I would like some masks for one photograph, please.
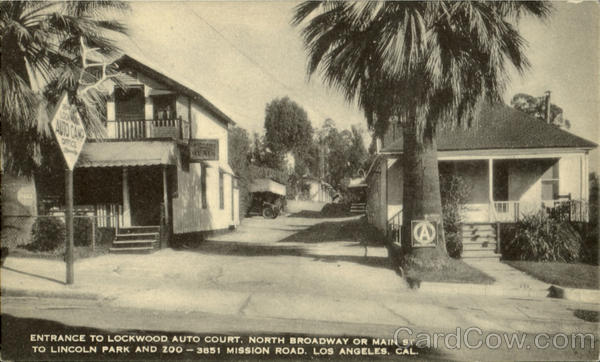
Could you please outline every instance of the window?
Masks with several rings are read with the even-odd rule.
[[[154,116],[154,120],[170,120],[176,118],[176,103],[174,95],[161,95],[159,96],[154,96],[153,99]]]
[[[219,201],[220,199],[219,203],[220,209],[224,209],[224,174],[223,172],[219,172]]]
[[[208,208],[207,199],[207,191],[206,178],[207,168],[204,164],[201,167],[201,186],[202,206],[203,210]]]
[[[122,121],[136,120],[136,121],[144,119],[145,113],[144,107],[145,101],[144,90],[143,86],[131,86],[126,88],[115,88],[114,97],[115,95],[115,115],[117,120]]]
[[[559,164],[558,159],[552,166],[548,168],[542,176],[542,200],[557,200],[559,197]]]

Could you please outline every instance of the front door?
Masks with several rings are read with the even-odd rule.
[[[162,178],[162,173],[160,167],[140,167],[138,168],[130,168],[129,184],[130,190],[130,196],[131,218],[132,226],[160,225],[160,210],[163,197]]]

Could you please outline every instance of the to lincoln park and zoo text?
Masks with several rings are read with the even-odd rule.
[[[30,334],[31,350],[36,354],[185,354],[208,355],[233,354],[238,355],[294,355],[317,356],[346,355],[362,356],[391,355],[418,355],[417,349],[409,345],[397,345],[393,339],[375,338],[331,337],[273,336],[174,335],[172,336],[160,335],[95,334]]]

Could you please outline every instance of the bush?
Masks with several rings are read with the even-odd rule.
[[[569,222],[557,220],[549,217],[542,213],[527,215],[512,226],[505,226],[501,236],[503,257],[509,260],[546,261],[572,262],[580,259],[581,254],[582,240],[580,235]]]
[[[32,229],[32,240],[31,249],[39,251],[53,251],[65,243],[66,229],[63,220],[57,217],[40,217],[34,222]]]
[[[469,198],[471,191],[470,185],[465,182],[463,178],[455,175],[446,175],[442,174],[440,177],[440,183],[442,207],[443,217],[444,233],[446,241],[446,247],[449,255],[454,258],[460,258],[462,251],[462,239],[460,235],[460,229],[462,221],[462,216],[463,208]]]

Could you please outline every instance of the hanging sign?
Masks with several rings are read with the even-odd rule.
[[[76,108],[71,105],[65,92],[62,96],[58,104],[54,115],[51,121],[50,125],[53,132],[64,157],[66,163],[69,170],[73,170],[86,139],[86,135],[81,118]]]
[[[424,220],[411,220],[411,232],[412,246],[416,248],[423,247],[434,247],[437,245],[438,237],[438,223],[434,221]]]
[[[219,159],[219,139],[192,139],[189,143],[190,162],[194,163],[195,162],[215,160]]]

